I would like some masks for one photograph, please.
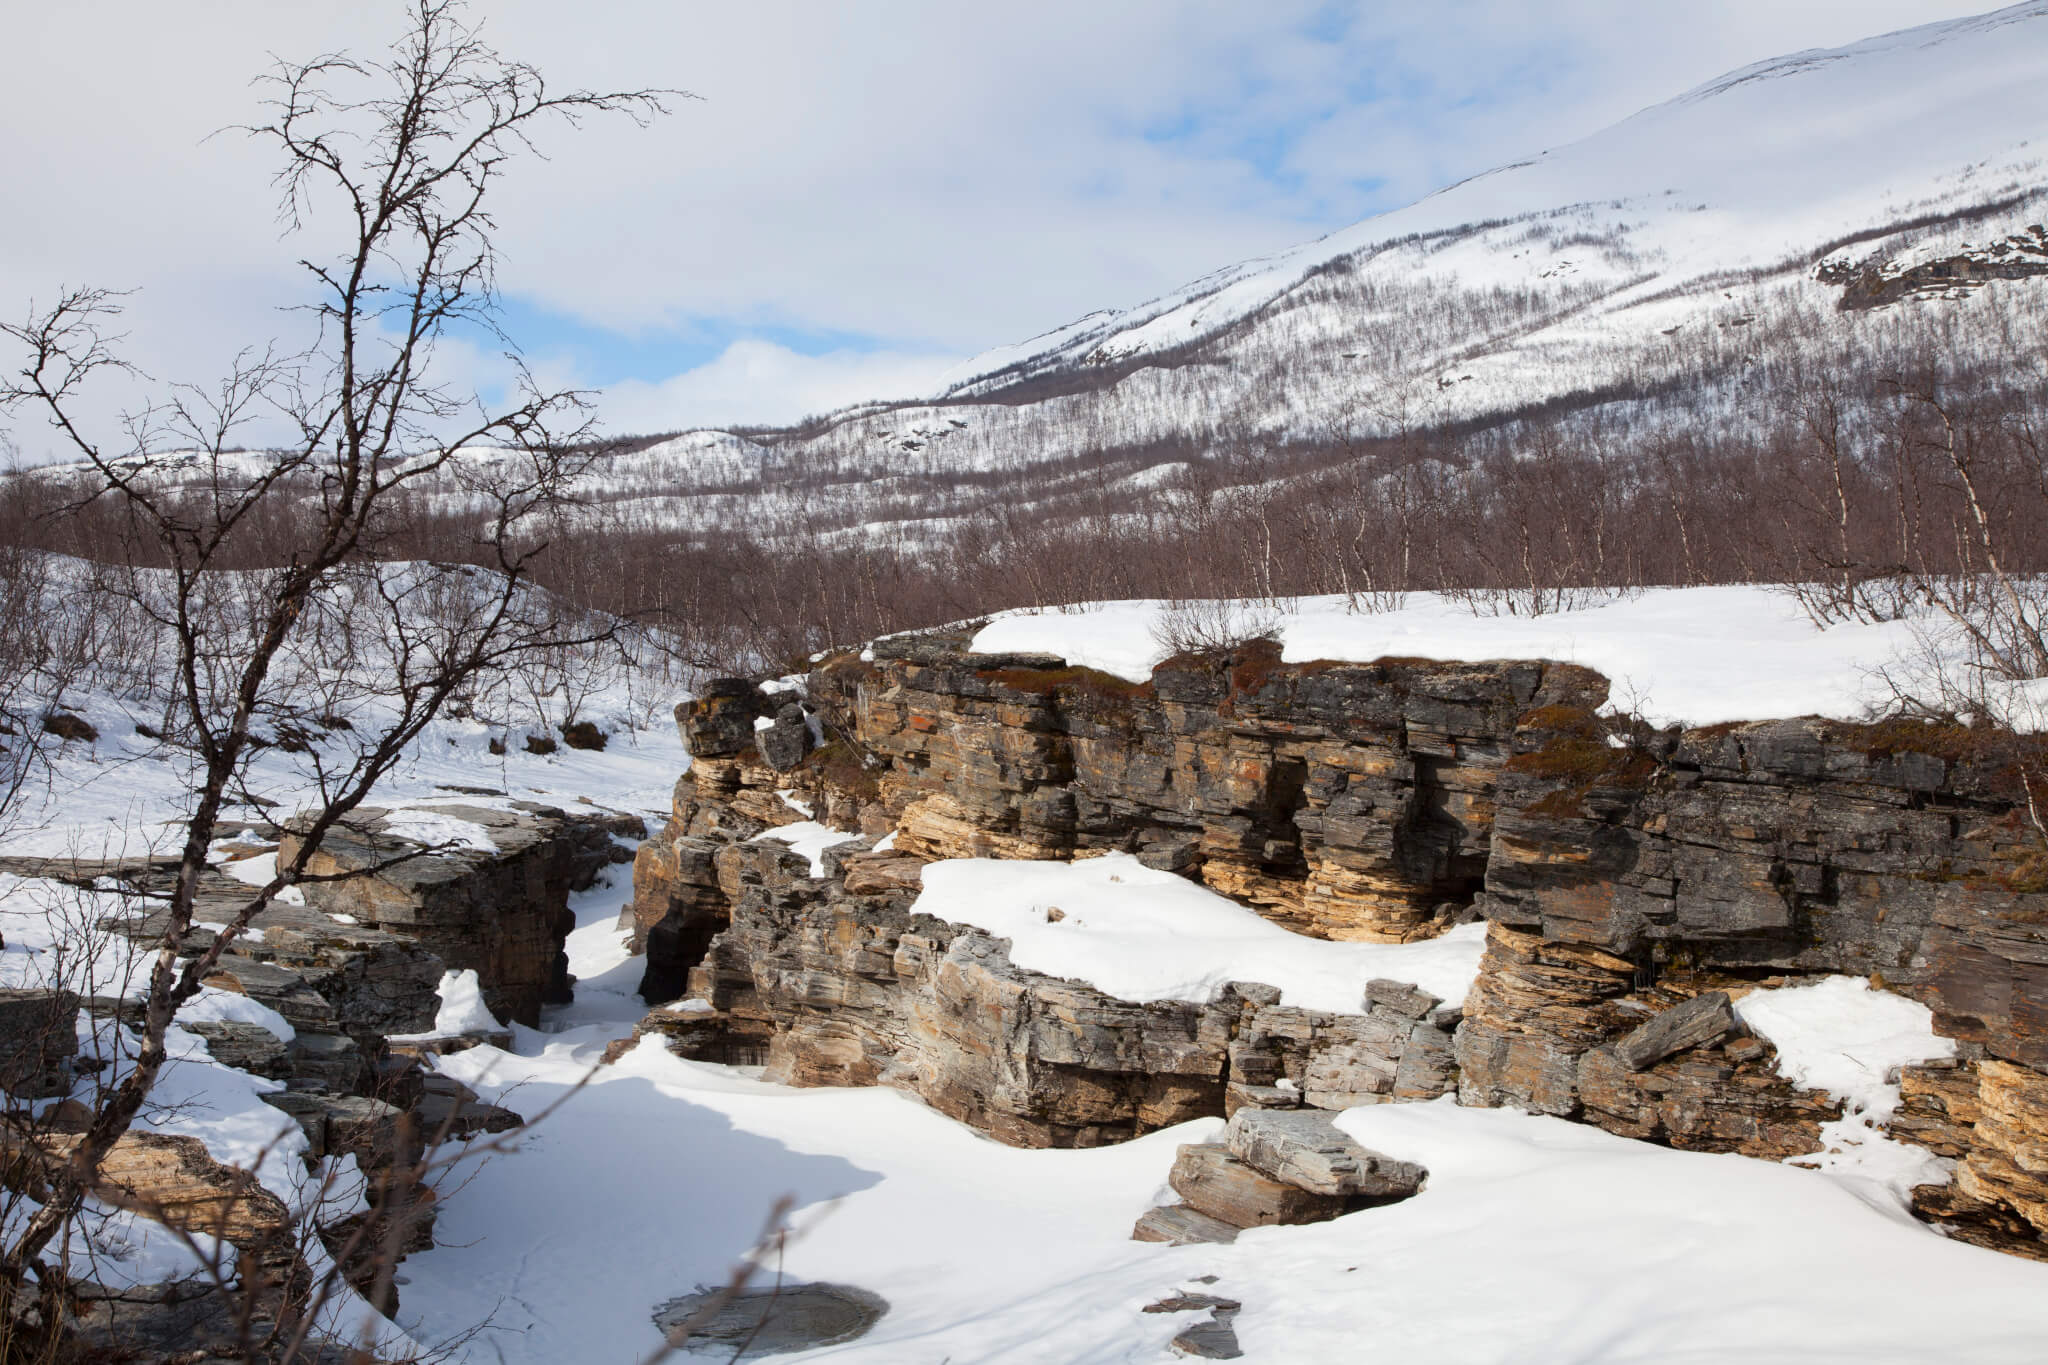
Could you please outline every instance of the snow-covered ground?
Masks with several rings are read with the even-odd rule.
[[[598,720],[610,737],[602,752],[561,747],[546,756],[528,752],[521,740],[526,728],[508,726],[447,717],[429,726],[372,798],[375,805],[421,804],[400,820],[421,836],[467,844],[489,843],[481,828],[431,810],[435,802],[475,805],[490,799],[456,793],[459,788],[488,788],[514,798],[561,805],[585,798],[603,806],[665,818],[672,786],[689,761],[668,711],[673,695],[655,701],[621,695],[596,697],[583,713]],[[0,855],[101,858],[175,852],[182,837],[181,822],[191,803],[188,759],[136,729],[152,722],[151,703],[94,692],[73,695],[71,709],[92,723],[100,738],[63,744],[48,785],[32,788],[11,827],[0,833]],[[272,747],[254,756],[248,788],[275,803],[270,818],[313,804],[319,788],[305,757]],[[227,811],[229,819],[264,819],[266,808]],[[499,741],[507,753],[491,753],[492,741]]]
[[[1542,615],[1476,615],[1471,604],[1434,593],[1412,593],[1396,611],[1352,612],[1342,597],[1302,598],[1288,611],[1245,606],[1238,618],[1278,635],[1286,661],[1369,661],[1386,656],[1446,660],[1545,659],[1582,664],[1603,673],[1612,683],[1610,703],[1658,724],[1703,724],[1807,715],[1856,718],[1892,695],[1879,670],[1899,668],[1916,654],[1921,625],[1909,620],[1816,627],[1789,592],[1772,586],[1659,588],[1594,600]],[[1003,614],[977,633],[970,647],[977,652],[1041,651],[1137,682],[1171,652],[1155,633],[1166,603],[1132,601]]]
[[[1663,1149],[1554,1119],[1440,1103],[1355,1108],[1339,1120],[1362,1143],[1430,1168],[1421,1196],[1317,1226],[1253,1229],[1231,1246],[1170,1248],[1128,1240],[1143,1210],[1171,1198],[1164,1179],[1180,1143],[1215,1140],[1222,1124],[1207,1119],[1088,1152],[1003,1147],[892,1089],[794,1089],[762,1082],[748,1070],[681,1061],[650,1040],[609,1068],[594,1063],[639,1014],[638,971],[615,921],[629,891],[621,869],[580,899],[569,949],[579,997],[539,1031],[517,1029],[513,1053],[485,1047],[443,1059],[445,1070],[529,1114],[584,1086],[508,1154],[477,1164],[442,1210],[437,1248],[405,1262],[401,1323],[429,1346],[489,1323],[456,1357],[476,1362],[635,1362],[659,1348],[652,1310],[675,1295],[725,1283],[779,1199],[791,1199],[793,1236],[756,1279],[851,1283],[883,1296],[891,1310],[860,1340],[777,1359],[904,1365],[1162,1363],[1188,1318],[1140,1310],[1181,1289],[1242,1300],[1237,1330],[1248,1361],[1285,1365],[1349,1362],[1812,1362],[2035,1362],[2048,1321],[2048,1268],[1947,1240],[1905,1213],[1881,1152],[1840,1151],[1822,1171]],[[1747,996],[1743,1014],[1814,1081],[1881,1115],[1898,1097],[1885,1068],[1946,1052],[1919,1005],[1844,980]],[[1067,874],[1051,891],[1118,934],[1091,954],[1097,974],[1133,986],[1155,956],[1183,951],[1151,916],[1161,893],[1105,859],[1074,865],[1008,864],[1007,872]],[[933,895],[958,914],[1001,919],[1002,907],[970,912],[957,895],[996,896],[985,863],[937,864]],[[1048,887],[1025,887],[1008,896],[1013,908],[1040,900]]]
[[[1678,1153],[1520,1111],[1462,1109],[1450,1101],[1353,1109],[1339,1121],[1363,1143],[1430,1168],[1429,1186],[1416,1199],[1320,1225],[1250,1230],[1234,1246],[1173,1249],[1128,1240],[1133,1220],[1157,1201],[1178,1144],[1215,1139],[1220,1121],[1202,1120],[1103,1150],[1030,1152],[1001,1146],[889,1089],[794,1090],[670,1056],[651,1041],[595,1077],[513,1155],[483,1164],[441,1214],[442,1247],[407,1261],[403,1323],[429,1344],[490,1319],[464,1358],[508,1362],[632,1362],[658,1347],[651,1310],[676,1294],[723,1282],[777,1200],[793,1199],[795,1229],[778,1265],[787,1278],[858,1284],[892,1305],[868,1337],[784,1359],[931,1365],[953,1362],[1163,1362],[1186,1320],[1139,1310],[1178,1289],[1220,1294],[1245,1303],[1236,1325],[1248,1360],[1284,1365],[1330,1362],[1709,1361],[2034,1362],[2048,1324],[2048,1268],[1946,1240],[1842,1177],[1735,1157]],[[583,1079],[616,1026],[588,1023],[562,1034],[521,1033],[520,1056],[480,1048],[445,1061],[462,1080],[533,1111]]]

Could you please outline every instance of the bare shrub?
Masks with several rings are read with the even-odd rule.
[[[1181,599],[1162,602],[1150,626],[1153,639],[1170,655],[1232,651],[1261,639],[1276,639],[1284,616],[1278,608],[1238,599]]]

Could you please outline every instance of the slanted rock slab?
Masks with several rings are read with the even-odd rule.
[[[1677,1052],[1717,1041],[1729,1032],[1735,1022],[1729,997],[1722,991],[1709,991],[1655,1015],[1612,1045],[1614,1053],[1631,1071],[1643,1071]]]
[[[1405,1198],[1416,1193],[1428,1175],[1424,1167],[1377,1153],[1353,1141],[1335,1126],[1334,1115],[1324,1111],[1241,1109],[1228,1121],[1223,1142],[1233,1156],[1267,1177],[1321,1195],[1341,1197]]]

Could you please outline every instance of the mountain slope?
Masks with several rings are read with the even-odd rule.
[[[1742,68],[1581,141],[1476,177],[1316,242],[1219,271],[1159,300],[1122,312],[1092,315],[1045,337],[977,357],[953,383],[948,396],[996,395],[1021,382],[1075,367],[1282,341],[1368,345],[1409,311],[1372,308],[1377,285],[1414,292],[1426,281],[1462,295],[1505,290],[1521,303],[1519,322],[1490,335],[1444,328],[1434,347],[1399,368],[1517,354],[1534,361],[1549,347],[1637,341],[1698,320],[1702,309],[1670,306],[1752,271],[1780,277],[1859,242],[1896,248],[1917,220],[1939,235],[2009,231],[2041,213],[2041,138],[2048,133],[2048,5],[2036,0],[1986,15],[1908,30],[1831,51],[1808,51]],[[1536,398],[1547,384],[1525,364],[1493,376],[1502,398]],[[1286,339],[1263,335],[1286,314],[1306,310],[1315,324]],[[1345,287],[1319,295],[1317,274],[1346,276]]]

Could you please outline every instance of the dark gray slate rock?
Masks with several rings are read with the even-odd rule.
[[[1735,1025],[1730,999],[1724,992],[1711,991],[1657,1014],[1613,1044],[1613,1052],[1631,1071],[1642,1071],[1678,1052],[1719,1040]]]
[[[206,1041],[208,1053],[217,1062],[264,1078],[285,1079],[293,1073],[292,1058],[285,1043],[268,1029],[259,1025],[236,1021],[188,1023],[180,1026]]]
[[[503,1107],[479,1101],[474,1092],[451,1078],[440,1074],[429,1074],[422,1079],[422,1095],[412,1110],[424,1138],[431,1143],[447,1140],[465,1140],[480,1133],[498,1133],[512,1130],[525,1123],[521,1115]]]
[[[756,747],[763,761],[778,772],[787,772],[797,767],[809,751],[811,736],[803,708],[797,702],[787,702],[777,710],[772,724],[764,728],[757,728],[754,737]]]
[[[1243,1354],[1234,1331],[1234,1311],[1218,1308],[1210,1319],[1192,1326],[1178,1334],[1170,1344],[1180,1356],[1191,1358],[1225,1360],[1242,1358]]]
[[[751,1288],[735,1292],[712,1288],[673,1299],[657,1307],[653,1320],[676,1348],[686,1353],[712,1355],[728,1360],[743,1360],[791,1353],[847,1342],[864,1335],[888,1310],[888,1301],[870,1291],[842,1284],[814,1283]]]
[[[749,679],[723,678],[708,682],[694,699],[679,704],[676,709],[678,728],[687,749],[695,758],[728,757],[740,754],[754,741],[754,719],[774,713],[768,697]]]
[[[78,1050],[74,1022],[80,1001],[68,991],[36,989],[0,989],[0,1088],[19,1099],[46,1098],[66,1094],[72,1081],[70,1062]]]

